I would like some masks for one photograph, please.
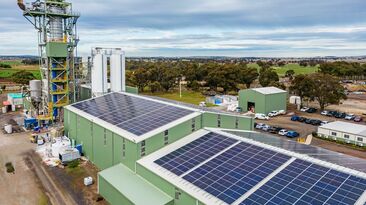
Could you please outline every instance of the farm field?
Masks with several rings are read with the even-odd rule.
[[[2,63],[10,65],[13,68],[0,68],[0,78],[7,79],[5,78],[10,78],[13,74],[22,70],[25,70],[32,73],[36,78],[36,79],[40,79],[41,77],[39,70],[39,66],[37,65],[26,65],[21,63],[21,61],[0,61],[0,63]]]
[[[295,74],[308,74],[317,72],[319,68],[319,65],[315,66],[310,66],[304,67],[297,64],[291,63],[293,64],[287,64],[284,66],[280,67],[276,66],[272,66],[272,68],[274,68],[279,76],[284,76],[287,70],[291,70],[291,69],[295,71]],[[247,65],[249,66],[248,67],[260,69],[260,67],[255,63],[251,63]]]

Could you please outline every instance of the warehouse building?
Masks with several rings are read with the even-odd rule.
[[[343,166],[324,161],[307,154],[301,154],[243,137],[238,133],[246,133],[251,135],[254,123],[252,118],[202,110],[126,93],[112,93],[65,107],[65,131],[75,143],[83,145],[84,155],[102,170],[98,175],[98,191],[111,204],[171,205],[232,204],[280,204],[312,204],[324,202],[330,204],[364,204],[366,200],[366,175],[363,168],[359,169],[351,163]],[[359,161],[345,157],[343,161],[357,162],[356,165],[360,165]]]
[[[366,146],[366,126],[358,124],[339,121],[335,121],[337,122],[332,122],[318,127],[318,134],[320,137],[327,138],[335,140],[352,144],[355,144],[361,146]]]
[[[243,111],[251,111],[257,113],[269,114],[272,111],[284,110],[285,112],[287,109],[287,91],[274,87],[265,87],[263,88],[257,88],[242,90],[239,93],[239,107],[241,107]]]

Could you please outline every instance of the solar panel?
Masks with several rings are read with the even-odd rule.
[[[157,128],[181,118],[194,112],[194,111],[157,102],[120,93],[111,93],[111,94],[74,104],[72,106],[100,119],[117,126],[138,136],[142,135]]]
[[[226,131],[229,133],[264,143],[273,146],[285,149],[291,151],[303,154],[322,160],[353,169],[363,172],[366,172],[366,160],[354,157],[340,153],[309,145],[301,144],[294,141],[281,138],[274,136],[261,133],[244,132],[232,131]]]
[[[281,204],[287,205],[296,204],[327,204],[331,205],[336,204],[354,204],[360,197],[366,189],[366,180],[358,177],[352,176],[348,174],[297,159],[247,198],[239,205],[266,204],[270,205]]]
[[[290,159],[290,157],[282,154],[253,145],[242,142],[199,167],[183,177],[186,180],[216,197],[229,204],[233,203],[245,193],[283,164]]]
[[[179,176],[196,166],[213,156],[221,151],[237,142],[237,140],[230,138],[211,132],[188,144],[174,151],[155,161],[154,162],[159,165],[172,172]]]

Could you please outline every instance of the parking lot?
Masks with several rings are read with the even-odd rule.
[[[300,137],[305,137],[317,131],[317,126],[312,125],[297,121],[291,121],[291,116],[295,115],[303,117],[310,119],[317,119],[321,121],[326,121],[330,122],[335,121],[343,121],[358,124],[362,124],[366,125],[365,121],[361,122],[354,122],[353,120],[349,120],[343,119],[327,116],[322,115],[318,112],[314,113],[301,112],[290,108],[287,115],[281,115],[274,117],[270,118],[270,120],[256,120],[256,123],[263,123],[271,126],[280,127],[288,130],[292,130],[298,132]],[[366,152],[362,150],[358,150],[345,145],[316,138],[313,138],[311,145],[318,146],[330,150],[346,154],[357,157],[366,159]],[[277,134],[273,134],[265,131],[256,129],[257,131],[283,138],[292,140],[296,140],[298,138],[288,138],[285,136],[281,136]]]

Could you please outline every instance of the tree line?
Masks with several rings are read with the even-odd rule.
[[[180,81],[185,81],[188,88],[196,91],[205,88],[216,91],[220,89],[225,93],[232,92],[232,91],[236,92],[241,89],[246,88],[250,88],[254,81],[258,79],[260,84],[264,87],[269,86],[284,86],[279,83],[279,77],[275,70],[268,63],[261,63],[261,68],[259,69],[247,66],[247,63],[241,62],[220,63],[216,62],[201,63],[193,62],[129,62],[127,65],[127,83],[131,85],[137,86],[141,93],[147,87],[151,92],[164,91],[168,91],[176,87]]]

